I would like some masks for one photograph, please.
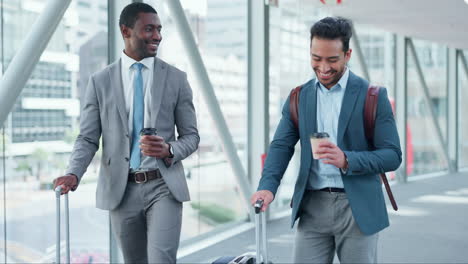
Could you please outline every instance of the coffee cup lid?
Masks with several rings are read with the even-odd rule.
[[[328,138],[329,136],[329,134],[325,132],[319,132],[317,133],[313,133],[311,136],[311,137],[316,138]]]

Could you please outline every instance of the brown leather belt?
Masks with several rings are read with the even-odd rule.
[[[151,180],[163,178],[158,168],[157,170],[147,171],[142,171],[132,172],[128,174],[128,181],[131,182],[140,183],[144,183]]]

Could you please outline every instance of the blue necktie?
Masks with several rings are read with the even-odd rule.
[[[130,166],[133,170],[137,170],[140,166],[141,158],[141,154],[139,144],[140,136],[140,132],[143,127],[144,117],[144,105],[143,86],[142,71],[143,64],[139,63],[132,64],[132,69],[135,69],[134,82],[133,110],[132,140]]]

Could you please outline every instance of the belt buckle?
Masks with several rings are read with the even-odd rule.
[[[142,183],[146,183],[148,179],[147,174],[147,172],[145,171],[138,171],[136,172],[135,173],[135,183],[139,183],[138,184]],[[144,180],[143,181],[139,181],[138,182],[137,177],[136,175],[141,173],[142,173],[143,173],[144,177]]]

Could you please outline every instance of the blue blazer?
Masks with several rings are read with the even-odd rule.
[[[348,81],[344,96],[339,119],[337,135],[337,145],[346,155],[348,159],[348,169],[346,174],[341,175],[352,212],[356,222],[362,232],[369,235],[377,232],[388,226],[389,222],[380,180],[379,173],[396,170],[402,162],[402,156],[398,134],[391,106],[388,98],[386,89],[380,89],[375,125],[374,142],[375,149],[366,141],[364,123],[364,105],[369,82],[350,72]],[[299,97],[299,129],[298,131],[290,117],[289,98],[285,102],[282,112],[282,117],[269,148],[258,190],[269,190],[275,195],[290,160],[294,153],[294,147],[299,139],[301,146],[301,159],[299,171],[292,200],[292,227],[299,216],[299,211],[307,184],[311,166],[314,166],[309,137],[312,133],[317,132],[316,117],[316,93],[315,78],[303,85]]]

